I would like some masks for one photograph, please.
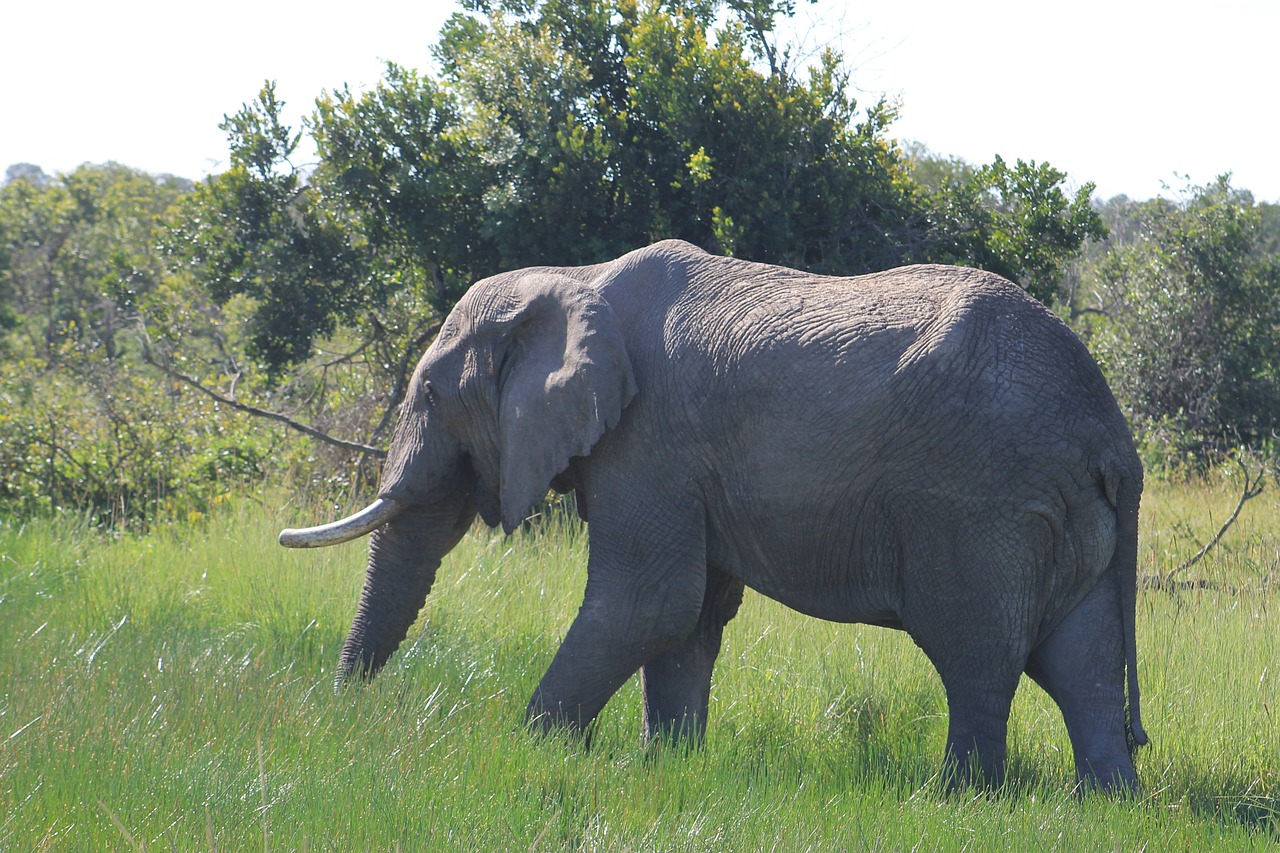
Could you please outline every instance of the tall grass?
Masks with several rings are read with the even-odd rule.
[[[299,517],[251,497],[199,526],[115,539],[68,520],[0,526],[0,849],[360,850],[1159,849],[1264,849],[1280,840],[1280,600],[1280,500],[1270,491],[1248,505],[1241,520],[1177,590],[1142,590],[1138,618],[1145,723],[1154,743],[1137,756],[1144,792],[1135,802],[1073,795],[1070,747],[1057,708],[1029,681],[1018,694],[1011,723],[1009,785],[1001,792],[945,794],[935,778],[947,725],[940,680],[908,638],[896,632],[809,620],[750,593],[728,632],[716,675],[706,749],[695,751],[641,746],[638,690],[633,680],[606,708],[589,752],[572,739],[536,737],[521,726],[525,704],[579,604],[585,571],[586,532],[562,521],[508,539],[477,529],[450,555],[404,649],[372,684],[333,693],[331,673],[363,579],[363,547],[289,553],[274,544],[275,531]],[[1157,574],[1194,552],[1235,504],[1232,483],[1227,479],[1189,486],[1153,485],[1144,504],[1143,572]]]

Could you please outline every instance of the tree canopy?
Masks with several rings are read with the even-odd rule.
[[[472,0],[448,21],[435,47],[438,76],[391,65],[376,90],[356,94],[344,87],[322,95],[309,125],[320,161],[305,178],[289,162],[297,136],[282,126],[272,85],[223,124],[231,139],[232,168],[202,185],[186,207],[179,242],[219,300],[252,296],[255,352],[276,372],[308,357],[313,339],[399,298],[442,315],[473,280],[502,270],[540,264],[591,264],[666,237],[682,238],[716,252],[830,273],[854,274],[919,260],[985,264],[1051,300],[1064,264],[1087,238],[1101,233],[1087,186],[1068,196],[1064,174],[1044,164],[997,161],[931,187],[912,180],[912,163],[887,133],[897,109],[885,100],[859,105],[839,55],[829,50],[803,71],[773,44],[773,22],[795,5],[757,0],[658,2],[654,0]],[[404,326],[379,317],[370,329]]]
[[[1280,426],[1280,264],[1276,206],[1257,204],[1249,193],[1232,187],[1228,175],[1204,186],[1188,186],[1174,200],[1160,198],[1138,203],[1118,198],[1104,209],[1117,237],[1089,265],[1097,316],[1094,347],[1135,427],[1143,431],[1167,430],[1183,451],[1267,441]]]
[[[65,175],[48,176],[38,169],[10,169],[0,192],[0,315],[5,318],[0,337],[0,503],[9,512],[19,514],[71,510],[105,521],[125,523],[162,515],[185,517],[208,509],[242,478],[262,476],[263,461],[279,435],[229,417],[208,401],[184,400],[170,383],[141,364],[140,310],[163,307],[167,325],[174,326],[188,306],[177,297],[182,285],[168,266],[156,234],[162,217],[191,190],[191,182],[166,176],[154,177],[117,164],[85,165]],[[208,314],[185,322],[206,331]]]

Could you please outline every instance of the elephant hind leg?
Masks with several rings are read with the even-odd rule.
[[[998,787],[1003,784],[1007,751],[1007,733],[1008,721],[1019,674],[983,666],[961,676],[943,677],[949,711],[949,721],[943,772],[950,787],[974,784]]]
[[[952,786],[971,784],[999,786],[1004,780],[1009,712],[1033,642],[1033,567],[1045,560],[1029,531],[972,519],[966,527],[947,530],[924,527],[934,533],[927,539],[911,539],[905,553],[910,577],[927,581],[908,584],[904,599],[903,626],[930,659],[940,676],[946,693],[949,716],[944,772]]]
[[[701,744],[705,736],[712,671],[720,649],[724,627],[735,615],[741,603],[744,589],[742,581],[715,569],[708,568],[707,584],[698,621],[691,634],[679,645],[652,658],[642,666],[643,722],[645,741],[657,738]]]
[[[1136,779],[1125,729],[1125,647],[1122,629],[1120,592],[1114,574],[1106,574],[1077,607],[1032,651],[1025,671],[1042,686],[1061,709],[1074,752],[1077,778],[1084,787],[1125,791],[1136,790]]]
[[[942,618],[924,630],[908,630],[930,659],[941,677],[946,694],[949,718],[943,771],[950,787],[974,784],[998,787],[1003,783],[1007,748],[1007,726],[1013,700],[1025,663],[1030,642],[1020,643],[1019,638],[1027,633],[991,607],[966,620],[962,631],[942,627]],[[970,613],[980,609],[975,602],[968,602],[961,612]]]

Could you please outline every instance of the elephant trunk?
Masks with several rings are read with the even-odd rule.
[[[355,618],[342,649],[335,684],[339,685],[353,678],[370,678],[382,667],[402,642],[426,600],[442,557],[457,544],[472,522],[474,511],[465,496],[456,496],[432,506],[409,506],[403,508],[395,519],[377,528],[371,538],[366,578]]]

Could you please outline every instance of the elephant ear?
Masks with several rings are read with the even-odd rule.
[[[503,529],[509,534],[528,516],[535,501],[544,497],[552,479],[567,468],[572,457],[588,455],[605,430],[614,426],[638,389],[618,321],[611,307],[594,288],[564,276],[542,273],[522,278],[519,316],[507,339],[499,372],[498,438],[500,462],[500,500]]]

